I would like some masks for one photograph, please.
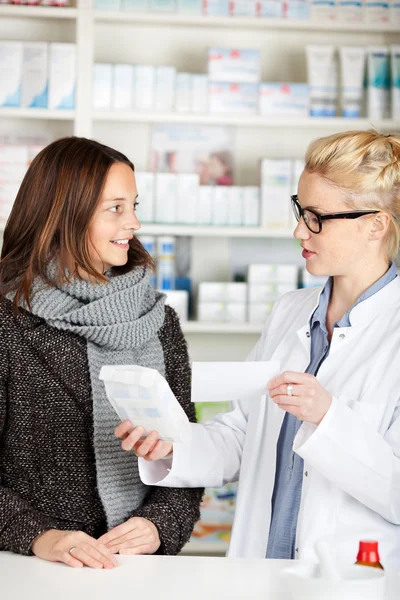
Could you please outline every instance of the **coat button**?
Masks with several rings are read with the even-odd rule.
[[[308,330],[306,333],[306,337],[309,338],[310,337],[310,333]]]
[[[344,339],[346,337],[345,334],[344,335],[343,333],[339,335],[340,340],[341,339]]]
[[[299,548],[296,548],[295,551],[297,553],[299,553]]]
[[[304,473],[305,477],[308,477],[308,471],[304,471],[306,472]]]

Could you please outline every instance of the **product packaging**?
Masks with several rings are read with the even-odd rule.
[[[48,104],[48,44],[45,42],[24,42],[23,48],[22,83],[21,106],[24,107],[47,108]]]
[[[50,43],[49,74],[49,109],[75,109],[76,68],[76,45],[71,43]]]
[[[310,115],[314,117],[334,117],[337,113],[338,89],[338,73],[336,51],[334,47],[328,45],[322,46],[306,46],[307,60],[308,81],[310,89]]]

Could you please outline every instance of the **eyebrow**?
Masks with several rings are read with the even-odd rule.
[[[110,198],[103,201],[103,203],[116,202],[122,202],[127,201],[127,199],[123,197],[117,197],[115,198]],[[139,194],[136,194],[134,201],[136,201],[139,196]]]

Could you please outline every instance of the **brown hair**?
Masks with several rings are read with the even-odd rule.
[[[108,279],[94,267],[90,258],[88,242],[88,229],[103,190],[109,170],[114,163],[124,163],[134,170],[134,166],[125,155],[93,140],[75,137],[66,137],[53,142],[41,151],[32,162],[22,182],[6,225],[0,263],[0,294],[15,292],[14,307],[18,306],[21,296],[29,307],[32,283],[35,277],[40,277],[50,285],[63,284],[69,280],[67,273],[67,259],[71,275],[79,278],[79,268],[87,273],[97,282],[104,282]],[[125,273],[140,265],[154,270],[154,262],[136,236],[129,243],[128,262],[121,267],[115,267],[111,270],[116,273]],[[57,276],[50,280],[46,271],[48,264],[56,255],[59,263]]]

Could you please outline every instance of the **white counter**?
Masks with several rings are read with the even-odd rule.
[[[146,556],[118,557],[120,566],[112,570],[95,570],[88,568],[74,569],[58,563],[51,563],[32,557],[25,557],[5,552],[0,552],[0,598],[6,600],[107,600],[130,598],[147,600],[288,600],[279,578],[279,572],[292,562],[281,560],[261,560],[179,556]],[[391,580],[387,600],[398,600],[395,588],[399,589],[399,580]]]

